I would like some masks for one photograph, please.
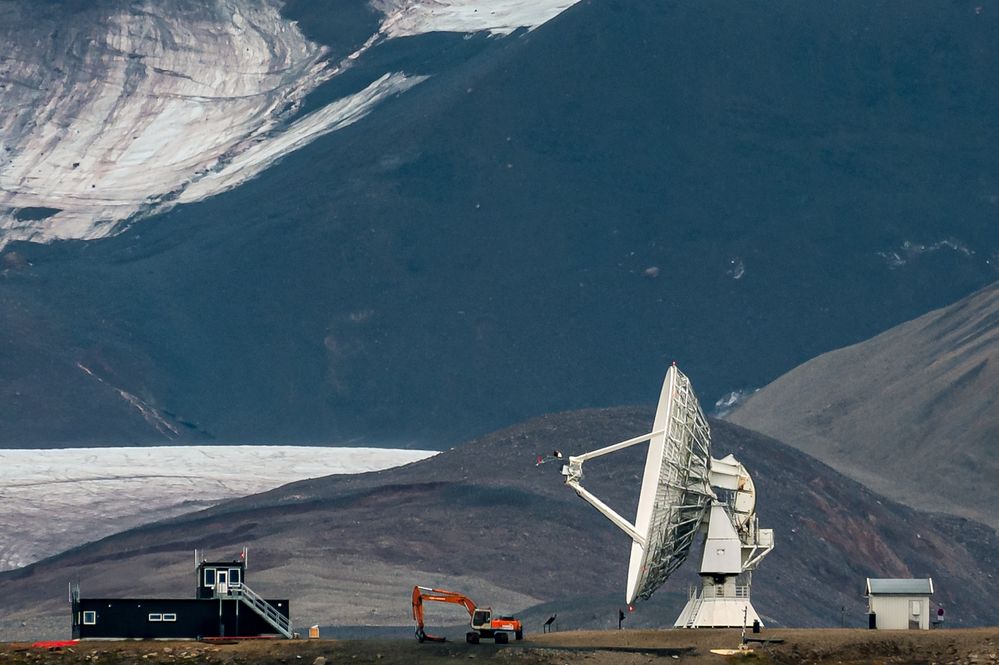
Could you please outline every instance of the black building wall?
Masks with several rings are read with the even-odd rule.
[[[275,629],[240,600],[227,599],[79,599],[73,607],[73,637],[82,639],[93,638],[118,638],[151,639],[159,638],[192,639],[200,637],[244,637],[278,633]],[[283,615],[289,617],[289,601],[284,599],[267,601]],[[149,621],[151,615],[176,614],[176,621]],[[95,612],[93,625],[84,623],[84,612]]]

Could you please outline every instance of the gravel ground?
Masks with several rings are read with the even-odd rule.
[[[640,663],[713,663],[746,662],[782,664],[831,663],[846,665],[878,663],[987,665],[999,662],[999,628],[919,632],[848,630],[780,630],[763,636],[785,642],[756,648],[753,653],[735,657],[712,654],[711,649],[736,647],[740,641],[739,630],[584,631],[533,636],[523,642],[504,646],[488,644],[470,645],[459,642],[423,644],[408,640],[341,640],[247,641],[230,644],[213,644],[193,642],[85,642],[57,649],[45,649],[17,643],[0,644],[0,662],[5,665],[40,664],[121,664],[198,663],[232,665],[331,665],[342,663],[393,665],[429,665],[462,659],[528,665],[636,665]]]

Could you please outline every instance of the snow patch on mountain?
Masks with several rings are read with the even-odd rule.
[[[401,73],[384,75],[360,92],[337,101],[292,123],[285,131],[269,140],[246,145],[241,153],[232,155],[228,162],[216,171],[208,172],[187,186],[177,198],[177,202],[193,202],[237,186],[261,172],[286,154],[302,147],[320,136],[343,128],[363,118],[381,101],[391,94],[400,93],[425,80],[426,76],[407,77]]]
[[[144,524],[207,507],[227,499],[258,493],[304,478],[375,471],[426,459],[437,451],[369,448],[277,446],[168,446],[149,447],[31,450],[0,450],[0,570],[17,568],[84,543]]]
[[[739,257],[732,257],[729,261],[728,268],[725,274],[735,280],[739,280],[745,276],[746,269],[744,261]]]
[[[520,28],[535,29],[575,4],[580,0],[492,0],[485,2],[478,0],[373,0],[372,5],[386,15],[381,27],[381,32],[391,38],[410,36],[434,32],[488,32],[495,35],[507,35]]]
[[[440,31],[508,34],[521,27],[535,28],[578,0],[373,0],[372,5],[385,14],[379,30],[352,54],[335,62],[328,48],[307,39],[296,23],[281,15],[282,0],[179,0],[169,3],[102,0],[57,10],[21,0],[4,4],[0,31],[6,50],[0,57],[0,249],[13,240],[97,239],[118,233],[127,221],[166,210],[178,203],[197,201],[235,187],[316,138],[358,121],[389,95],[409,89],[426,78],[388,72],[364,88],[289,124],[309,92],[352,66],[372,48],[389,39]]]
[[[926,244],[905,240],[899,247],[876,252],[877,256],[884,260],[889,269],[897,269],[926,254],[930,254],[944,250],[952,251],[965,257],[971,257],[975,255],[975,251],[959,240],[952,238],[948,238],[930,244]]]
[[[722,419],[737,409],[750,397],[760,390],[758,389],[745,389],[732,391],[719,398],[715,403],[711,416]]]
[[[0,161],[0,246],[14,239],[44,241],[60,238],[93,239],[111,234],[122,220],[173,195],[255,142],[270,140],[283,115],[295,110],[308,93],[327,78],[326,48],[307,40],[295,24],[281,16],[276,0],[245,0],[183,1],[167,5],[150,1],[139,3],[103,2],[52,13],[20,3],[10,4],[1,27],[6,53],[0,61]],[[31,212],[42,207],[54,211],[40,220]]]

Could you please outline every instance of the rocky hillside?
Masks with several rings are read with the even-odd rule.
[[[756,393],[729,417],[732,421],[776,437],[816,457],[879,492],[920,509],[952,512],[999,527],[999,515],[993,508],[999,500],[999,449],[995,446],[999,438],[999,282],[958,302],[889,330],[865,342],[827,353],[798,367]]]
[[[189,595],[192,585],[192,551],[197,547],[219,556],[250,546],[250,586],[269,595],[290,598],[297,626],[408,626],[408,594],[414,583],[460,589],[481,603],[523,614],[533,625],[558,610],[562,629],[611,626],[623,601],[629,540],[563,485],[557,464],[536,465],[536,457],[554,448],[577,453],[647,431],[652,413],[642,408],[573,412],[542,418],[486,436],[427,460],[386,471],[356,476],[336,476],[300,482],[204,511],[129,531],[0,576],[0,595],[6,599],[0,639],[67,633],[66,582],[79,580],[85,595]],[[884,498],[791,447],[726,422],[713,422],[715,457],[731,451],[750,468],[759,490],[761,525],[774,528],[778,545],[754,577],[755,605],[769,625],[838,626],[844,615],[849,625],[864,625],[863,589],[866,576],[933,576],[937,590],[934,600],[946,607],[955,625],[994,625],[999,619],[994,599],[999,583],[993,576],[998,542],[995,531],[969,520],[916,511]],[[645,451],[636,448],[588,463],[586,485],[626,515],[634,510]],[[647,603],[640,603],[628,619],[630,627],[670,625],[680,610],[697,565],[691,562]],[[461,613],[434,614],[440,623],[461,623]]]

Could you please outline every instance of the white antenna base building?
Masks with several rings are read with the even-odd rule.
[[[752,605],[750,597],[750,584],[738,585],[734,577],[726,579],[722,584],[716,584],[712,578],[704,577],[701,589],[691,587],[691,594],[686,605],[674,624],[674,628],[715,628],[751,626],[756,621],[761,621]]]
[[[739,533],[728,518],[728,512],[723,505],[713,504],[708,523],[708,533],[705,542],[701,568],[701,588],[691,587],[688,602],[674,624],[675,628],[711,628],[751,626],[758,621],[762,622],[751,601],[751,568],[774,547],[772,531],[755,528]],[[755,546],[745,541],[756,542]]]

